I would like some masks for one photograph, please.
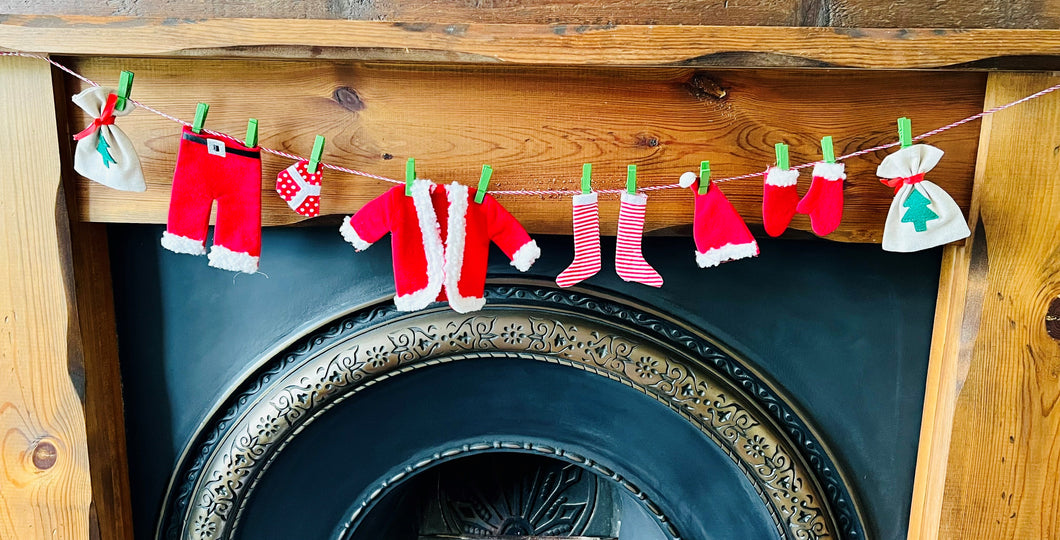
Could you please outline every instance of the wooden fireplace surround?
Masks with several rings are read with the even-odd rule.
[[[399,178],[405,157],[415,156],[427,174],[473,182],[480,163],[493,162],[497,189],[573,189],[581,162],[596,162],[603,187],[619,187],[618,172],[625,163],[641,163],[642,185],[667,184],[704,158],[739,175],[770,161],[771,142],[791,142],[794,162],[815,161],[819,136],[836,135],[838,154],[892,140],[892,116],[911,115],[915,134],[1059,83],[1060,59],[1060,30],[981,30],[635,25],[450,24],[249,19],[181,19],[0,16],[0,47],[53,55],[98,81],[114,84],[121,68],[138,72],[133,97],[190,120],[197,100],[214,104],[207,126],[240,135],[248,115],[262,118],[262,143],[305,155],[316,131],[329,136],[325,160]],[[84,120],[67,105],[79,83],[36,59],[0,57],[0,145],[5,157],[0,179],[0,456],[0,538],[132,538],[122,401],[105,222],[164,223],[177,126],[141,112],[120,121],[140,150],[149,187],[144,195],[110,191],[71,173],[69,136]],[[1060,538],[1060,299],[1060,96],[1058,92],[930,139],[948,154],[931,178],[955,196],[973,225],[970,240],[944,247],[909,530],[909,538]],[[879,243],[890,193],[870,173],[881,154],[850,163],[847,213],[842,227],[830,240]],[[503,202],[535,233],[567,233],[570,203],[564,197],[506,198]],[[349,213],[385,188],[379,183],[329,172],[325,214]],[[653,194],[648,229],[674,232],[688,226],[688,194],[673,190]],[[756,223],[760,183],[748,180],[723,186],[748,222]],[[263,209],[266,225],[289,225],[295,215],[272,196]],[[539,114],[556,121],[533,133],[521,128]],[[285,74],[280,79],[260,79],[279,64]],[[283,162],[266,160],[266,180]],[[475,104],[451,111],[460,100]],[[809,229],[802,216],[792,226]]]

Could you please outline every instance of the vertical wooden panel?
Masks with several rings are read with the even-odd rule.
[[[92,512],[90,519],[92,538],[111,540],[133,540],[133,529],[130,486],[128,474],[123,398],[106,225],[70,220],[70,232],[74,298],[77,315],[71,337],[80,351],[84,370],[84,401],[92,492]],[[60,137],[58,142],[63,164],[64,190],[68,208],[77,208],[77,183],[71,179],[79,178],[72,168],[71,146],[66,136],[71,131],[65,123],[67,109],[74,106],[69,100],[70,93],[59,80],[55,80],[55,99]]]
[[[69,276],[69,232],[61,176],[54,102],[40,97],[53,95],[50,68],[38,60],[0,57],[0,115],[6,122],[0,134],[4,165],[0,170],[0,371],[0,538],[87,538],[89,531],[90,480],[84,413],[68,369],[81,369],[77,339],[71,339],[72,320],[77,317],[67,290]]]
[[[120,366],[118,360],[117,339],[106,225],[71,221],[72,255],[76,296],[78,334],[84,365],[85,391],[84,401],[94,513],[92,527],[98,530],[98,538],[105,540],[133,540],[133,529]],[[73,181],[69,182],[67,192],[75,192]]]
[[[1055,93],[988,118],[985,124],[977,175],[978,229],[970,249],[984,253],[980,264],[985,271],[981,306],[967,305],[963,318],[978,317],[977,331],[965,332],[959,345],[969,351],[968,375],[961,388],[960,362],[956,363],[959,395],[956,402],[939,532],[940,538],[1060,539],[1060,402],[1060,344],[1045,331],[1050,304],[1060,295],[1060,93]],[[986,107],[1008,102],[1060,81],[1058,75],[995,73],[988,78]]]

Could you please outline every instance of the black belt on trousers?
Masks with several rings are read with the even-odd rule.
[[[225,145],[225,152],[253,158],[260,158],[260,151],[253,151],[236,148],[232,148]],[[187,133],[183,133],[183,139],[200,144],[207,144],[207,138],[202,137]]]

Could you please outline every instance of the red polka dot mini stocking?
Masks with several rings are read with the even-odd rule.
[[[622,195],[618,225],[616,255],[616,273],[626,282],[637,282],[654,287],[662,287],[663,279],[644,259],[642,253],[642,239],[647,195],[641,194],[631,194],[625,191]]]
[[[596,274],[601,268],[601,252],[599,226],[598,193],[589,193],[573,196],[573,227],[575,255],[574,260],[555,280],[560,287],[570,287]]]
[[[308,161],[302,160],[280,172],[277,177],[276,191],[296,213],[311,217],[319,215],[320,209],[320,198],[322,174],[322,167],[318,166],[316,173],[308,173]]]
[[[841,221],[843,208],[843,181],[846,177],[843,163],[825,163],[821,162],[814,165],[811,187],[797,205],[797,212],[809,215],[813,232],[818,235],[823,236],[830,234],[838,227]]]
[[[766,173],[763,196],[763,223],[766,233],[773,237],[777,237],[784,232],[796,212],[796,208],[799,201],[797,190],[798,171],[793,169],[782,170],[776,167],[769,167]]]

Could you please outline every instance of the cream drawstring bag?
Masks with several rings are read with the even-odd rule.
[[[74,168],[76,172],[96,182],[112,188],[124,191],[142,192],[147,190],[139,159],[132,143],[123,131],[114,124],[115,117],[126,115],[136,107],[127,99],[123,111],[117,111],[114,106],[117,96],[113,89],[102,87],[91,87],[73,96],[72,101],[93,118],[92,124],[75,136],[77,143],[74,158]]]
[[[931,145],[917,144],[902,149],[886,157],[878,167],[877,173],[885,184],[897,189],[886,219],[882,246],[884,250],[895,252],[913,252],[945,244],[968,237],[970,233],[966,220],[957,204],[942,188],[929,181],[923,179],[925,174],[936,166],[945,152]]]

